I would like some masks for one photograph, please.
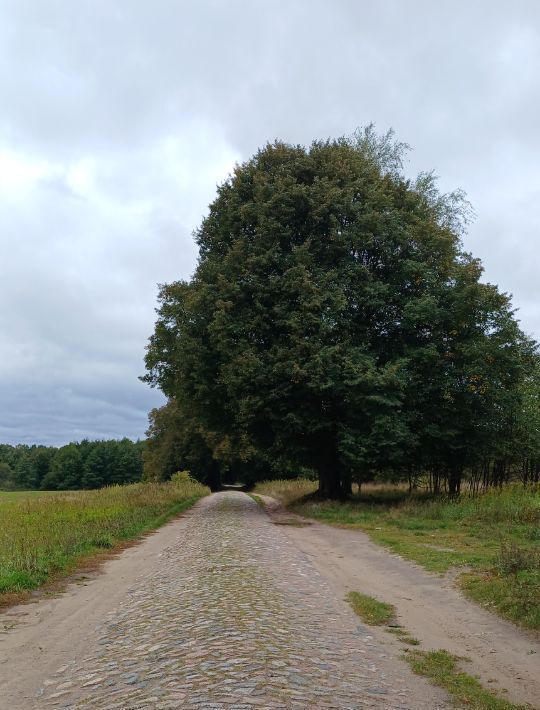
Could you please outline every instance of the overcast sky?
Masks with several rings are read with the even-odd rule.
[[[413,146],[407,172],[436,169],[443,189],[464,188],[478,215],[464,246],[484,261],[486,278],[512,294],[525,331],[540,338],[537,284],[540,225],[540,5],[539,0],[425,0],[0,0],[0,442],[61,444],[78,438],[143,437],[149,408],[162,402],[159,394],[140,382],[146,341],[154,326],[157,284],[191,275],[197,253],[191,235],[232,166],[275,137],[297,143],[348,134],[373,120],[381,132],[393,126],[399,139]]]

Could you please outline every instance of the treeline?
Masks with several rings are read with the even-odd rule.
[[[438,465],[428,461],[423,465],[412,466],[407,470],[399,469],[386,473],[388,479],[408,480],[410,487],[424,486],[433,492],[459,492],[462,481],[466,483],[468,490],[474,492],[504,485],[513,482],[520,482],[525,485],[540,483],[540,358],[537,353],[530,353],[522,360],[519,376],[512,386],[499,393],[499,403],[495,400],[483,418],[471,422],[468,434],[468,448],[463,447],[462,464],[457,470],[439,459]]]
[[[141,480],[143,472],[143,463],[142,456],[145,443],[140,441],[134,442],[126,438],[120,440],[91,441],[85,440],[58,448],[35,445],[13,445],[0,444],[0,489],[9,490],[71,490],[100,488],[107,485],[131,483]]]
[[[321,496],[347,496],[353,484],[384,477],[416,483],[427,478],[433,490],[457,494],[466,478],[476,487],[499,485],[517,475],[526,483],[538,481],[540,462],[539,366],[536,343],[521,331],[509,295],[482,280],[482,264],[463,249],[461,240],[471,209],[461,193],[441,194],[431,173],[410,180],[401,169],[405,148],[389,134],[378,137],[371,127],[351,138],[315,142],[308,148],[277,142],[262,149],[222,184],[197,234],[199,261],[193,279],[162,286],[156,326],[148,347],[146,381],[167,395],[168,405],[151,413],[146,465],[148,475],[159,479],[183,467],[215,487],[225,474],[247,480],[308,475],[318,479]]]

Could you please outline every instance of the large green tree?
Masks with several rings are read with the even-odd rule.
[[[277,142],[262,149],[224,183],[197,233],[200,260],[192,280],[162,286],[157,326],[148,346],[146,382],[160,387],[181,414],[186,429],[196,429],[215,459],[230,467],[252,467],[264,475],[288,475],[307,470],[317,474],[321,495],[340,496],[347,492],[354,477],[364,479],[381,470],[436,466],[447,470],[452,493],[458,491],[462,470],[474,457],[477,446],[489,433],[490,413],[517,389],[531,346],[518,329],[507,296],[480,282],[481,265],[461,248],[460,235],[468,216],[468,205],[460,194],[440,195],[432,175],[424,174],[411,181],[403,175],[401,160],[406,147],[394,141],[391,133],[379,138],[370,127],[353,138],[313,143],[309,149]]]

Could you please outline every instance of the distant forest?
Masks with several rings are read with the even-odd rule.
[[[29,489],[60,490],[93,489],[108,485],[131,483],[141,480],[143,469],[142,455],[145,443],[141,441],[134,442],[125,438],[121,440],[83,441],[66,445],[59,448],[35,445],[13,445],[0,444],[0,490],[25,490]]]

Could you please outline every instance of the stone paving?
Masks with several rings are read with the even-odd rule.
[[[76,658],[44,683],[37,700],[37,707],[109,710],[199,708],[238,710],[262,708],[442,708],[423,687],[408,687],[404,667],[396,668],[381,647],[341,600],[336,600],[327,584],[279,526],[274,525],[252,499],[239,491],[215,494],[201,501],[185,519],[176,543],[163,551],[157,571],[138,579],[121,605],[110,613],[99,629],[100,639],[84,658]]]

